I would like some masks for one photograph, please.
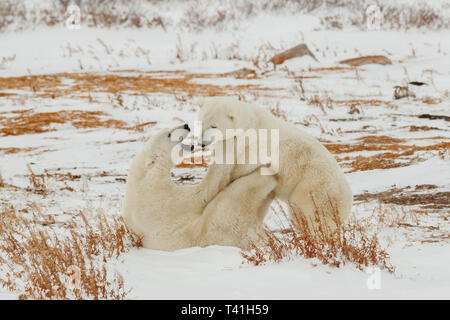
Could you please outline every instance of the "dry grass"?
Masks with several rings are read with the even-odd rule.
[[[340,105],[344,105],[352,107],[357,106],[381,106],[392,107],[392,103],[390,101],[375,99],[349,99],[345,100],[333,100],[333,103]]]
[[[420,3],[413,2],[409,3],[398,2],[384,3],[380,2],[376,4],[380,7],[382,22],[381,29],[394,29],[407,30],[413,28],[424,28],[436,30],[443,29],[448,29],[450,26],[449,21],[446,17],[447,9],[443,3],[440,7],[430,6],[424,1]],[[363,30],[367,30],[365,12],[369,5],[375,4],[369,0],[363,0],[355,1],[351,0],[338,2],[325,0],[310,1],[317,4],[327,3],[327,12],[321,16],[321,22],[326,28],[335,29],[341,29],[346,25],[353,25]],[[344,15],[343,8],[348,9]]]
[[[37,210],[30,215],[23,216],[16,211],[13,206],[2,205],[0,217],[0,283],[4,288],[19,293],[19,299],[123,299],[127,294],[121,274],[111,272],[107,267],[107,260],[116,259],[131,248],[140,246],[140,239],[129,231],[120,217],[107,215],[100,211],[93,215],[89,215],[80,211],[78,218],[65,223],[64,230],[55,231],[50,227],[56,223],[46,215]]]
[[[207,78],[216,77],[216,75],[206,74],[196,74],[186,73],[182,71],[153,71],[135,76],[123,75],[118,73],[105,75],[96,73],[67,73],[0,78],[0,87],[3,90],[21,90],[33,92],[36,96],[44,98],[54,98],[55,88],[58,88],[58,95],[64,96],[69,95],[91,94],[97,92],[104,92],[116,94],[122,92],[139,92],[140,94],[159,93],[164,93],[172,95],[187,95],[188,97],[201,96],[208,96],[234,94],[243,90],[250,91],[254,90],[271,91],[275,90],[253,85],[218,85],[198,83],[191,81],[196,78]],[[67,85],[66,82],[72,82],[77,85]]]
[[[281,109],[280,108],[280,104],[278,101],[275,106],[270,107],[269,111],[275,116],[282,119],[287,122],[289,122],[288,118],[287,117],[286,112]]]
[[[29,185],[26,189],[27,191],[43,195],[43,196],[47,195],[48,192],[47,187],[47,180],[49,177],[48,173],[45,169],[45,174],[37,175],[34,173],[30,165],[28,164],[27,166],[29,173],[28,177],[29,181]]]
[[[425,190],[430,191],[439,187],[435,185],[424,184],[426,185],[417,185],[414,191],[409,188],[394,188],[385,191],[374,193],[365,193],[354,196],[354,201],[365,201],[376,200],[383,203],[390,204],[395,204],[401,206],[419,205],[425,209],[446,209],[450,208],[450,204],[448,200],[450,195],[450,192],[422,192]]]
[[[436,151],[439,156],[445,157],[445,153],[450,147],[450,142],[442,142],[435,144],[423,146],[411,145],[406,144],[406,140],[394,138],[387,136],[366,136],[357,139],[356,143],[339,144],[341,143],[325,143],[324,146],[332,153],[336,155],[346,153],[368,151],[387,151],[368,156],[357,155],[353,157],[349,155],[337,158],[343,167],[348,167],[352,169],[348,172],[364,171],[368,170],[393,168],[410,165],[412,163],[419,160],[420,152],[431,151]]]
[[[321,97],[318,95],[314,95],[306,98],[306,102],[310,105],[320,108],[320,109],[324,115],[327,115],[327,109],[329,110],[333,109],[333,100],[328,97],[328,95],[325,95]]]
[[[350,72],[354,71],[354,68],[349,67],[345,67],[335,66],[333,67],[325,67],[313,68],[309,68],[306,70],[304,71],[313,72],[334,72],[332,73],[341,72]]]
[[[0,148],[0,152],[4,153],[5,154],[9,154],[24,153],[28,153],[32,151],[37,149],[38,148],[34,148],[30,147],[26,148],[8,147],[10,148]]]
[[[91,0],[87,1],[83,0],[70,1],[66,0],[50,1],[42,1],[41,6],[25,6],[24,1],[17,1],[3,0],[0,5],[0,30],[6,29],[9,26],[15,24],[15,29],[22,30],[27,27],[42,25],[53,26],[58,24],[63,25],[68,17],[66,10],[71,3],[80,6],[81,12],[81,22],[83,26],[96,27],[110,27],[117,26],[141,28],[145,27],[148,28],[158,27],[165,28],[164,18],[158,15],[154,12],[144,12],[141,3],[137,1],[115,0],[108,1],[98,0]]]
[[[100,111],[80,111],[82,110],[65,111],[38,113],[33,112],[33,110],[26,110],[24,111],[14,111],[12,116],[8,117],[0,118],[0,133],[6,136],[48,132],[58,130],[52,125],[69,123],[76,128],[80,129],[93,128],[97,128],[101,127],[106,128],[114,128],[125,129],[126,127],[125,122],[112,119],[105,119],[106,114]]]
[[[81,25],[88,27],[106,27],[161,28],[165,30],[172,28],[194,32],[213,29],[217,31],[238,29],[242,22],[261,14],[283,14],[288,16],[299,13],[313,13],[319,17],[326,28],[341,29],[346,25],[356,26],[362,29],[366,28],[364,13],[367,8],[374,1],[364,0],[347,0],[343,1],[325,0],[314,0],[310,1],[298,0],[265,0],[259,1],[243,0],[230,3],[225,2],[218,6],[211,8],[210,2],[195,0],[172,0],[169,5],[159,2],[152,1],[102,0],[76,0],[73,2],[81,7]],[[48,26],[63,25],[68,16],[66,12],[68,6],[72,1],[67,0],[49,1],[41,1],[40,6],[26,6],[24,1],[3,0],[0,4],[0,31],[10,27],[19,30],[44,25]],[[431,7],[423,2],[419,4],[411,3],[401,3],[379,4],[383,17],[383,28],[399,29],[418,28],[424,27],[432,29],[449,28],[449,23],[443,7]],[[178,18],[174,16],[169,8],[176,7],[181,11]]]
[[[434,97],[424,97],[420,99],[415,99],[413,100],[418,101],[427,104],[438,104],[442,102],[442,99]]]
[[[381,246],[377,234],[369,234],[362,225],[341,223],[336,213],[334,220],[339,227],[336,232],[330,233],[327,225],[321,217],[321,213],[316,209],[314,221],[309,221],[305,218],[290,219],[282,206],[278,203],[278,212],[281,216],[279,220],[287,220],[287,224],[280,225],[282,232],[273,232],[266,228],[261,236],[262,246],[254,244],[251,251],[241,253],[246,262],[255,266],[271,262],[278,262],[298,256],[310,259],[315,259],[326,265],[337,267],[348,264],[352,264],[357,268],[362,270],[369,266],[375,266],[393,273],[395,268],[389,263],[389,256]]]
[[[6,184],[0,171],[0,188],[6,187],[5,186]]]

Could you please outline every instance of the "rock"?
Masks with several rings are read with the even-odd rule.
[[[316,57],[314,55],[305,44],[301,44],[294,47],[280,53],[271,58],[270,61],[271,62],[275,65],[281,64],[285,61],[290,59],[307,55],[311,56],[314,60],[318,61]]]
[[[399,99],[407,97],[415,97],[415,95],[412,91],[411,92],[407,86],[395,86],[394,89],[394,99]]]
[[[388,65],[393,64],[391,60],[384,56],[361,56],[363,57],[354,58],[340,61],[339,63],[342,64],[346,64],[352,66],[359,66],[367,64],[373,64]]]
[[[423,119],[436,120],[441,120],[450,121],[450,116],[440,115],[422,114],[417,117]]]
[[[417,81],[412,81],[407,84],[418,86],[420,86],[426,85],[428,84],[423,82]]]

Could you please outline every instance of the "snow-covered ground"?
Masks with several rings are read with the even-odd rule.
[[[268,14],[254,17],[235,30],[191,32],[181,29],[103,29],[82,27],[78,30],[70,30],[60,25],[19,32],[8,31],[0,34],[0,172],[6,185],[0,189],[0,203],[14,205],[17,210],[38,207],[58,222],[67,220],[84,208],[102,209],[109,214],[120,214],[123,199],[127,170],[133,157],[142,147],[145,140],[160,129],[196,119],[196,99],[203,96],[225,94],[256,102],[318,138],[335,154],[345,171],[356,198],[352,215],[377,229],[395,268],[394,275],[382,270],[380,274],[381,288],[372,290],[366,284],[371,275],[350,265],[334,268],[300,257],[280,263],[255,267],[244,263],[239,249],[224,247],[192,248],[169,253],[140,248],[133,249],[107,265],[123,274],[127,286],[132,289],[127,298],[176,299],[278,299],[349,298],[375,299],[392,298],[450,298],[449,254],[450,228],[450,153],[450,43],[447,30],[437,31],[411,29],[407,31],[343,29],[325,30],[316,16],[304,14],[281,16]],[[275,69],[267,62],[271,55],[305,42],[320,62],[307,56],[286,61]],[[356,68],[343,65],[338,61],[364,55],[384,55],[392,61],[391,65],[370,64]],[[28,164],[37,175],[47,170],[47,196],[28,191]],[[393,98],[394,86],[403,86],[412,81],[426,82],[424,86],[409,86],[416,96],[397,100]],[[228,73],[244,67],[254,69],[257,75],[237,78]],[[383,223],[377,218],[384,209],[394,216],[392,224]],[[18,295],[0,288],[0,298],[13,298]],[[267,219],[269,226],[275,227],[274,206]],[[70,174],[73,178],[64,180],[59,177]],[[58,230],[57,224],[48,227]]]

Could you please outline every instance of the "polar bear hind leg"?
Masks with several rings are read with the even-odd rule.
[[[348,216],[350,212],[352,204],[352,195],[345,181],[341,185],[337,180],[329,183],[323,183],[307,171],[290,195],[288,201],[290,205],[295,224],[302,230],[308,232],[304,227],[309,227],[309,232],[318,239],[334,235],[340,226]]]

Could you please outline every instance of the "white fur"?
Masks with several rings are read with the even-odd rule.
[[[235,181],[228,186],[233,165],[211,165],[205,178],[197,185],[179,186],[172,182],[170,171],[173,165],[170,155],[173,147],[177,144],[168,138],[169,130],[164,130],[149,139],[142,152],[135,157],[129,170],[123,214],[126,223],[130,229],[143,237],[143,245],[147,248],[163,250],[174,250],[193,246],[228,245],[248,248],[251,240],[261,223],[258,214],[264,206],[267,212],[267,203],[276,184],[275,178],[270,176],[262,176],[256,172]]]
[[[199,116],[204,131],[211,127],[216,127],[225,135],[225,129],[279,129],[279,161],[278,184],[275,190],[276,196],[283,200],[288,201],[295,214],[305,217],[310,221],[314,221],[314,213],[317,207],[319,213],[329,227],[331,231],[335,230],[335,214],[342,222],[349,214],[352,206],[353,198],[351,190],[341,169],[335,159],[319,141],[310,135],[300,130],[293,125],[274,116],[266,110],[256,105],[238,101],[229,97],[212,97],[201,100],[199,104],[201,108]],[[232,175],[232,180],[247,174],[255,169],[257,165],[235,165]]]

